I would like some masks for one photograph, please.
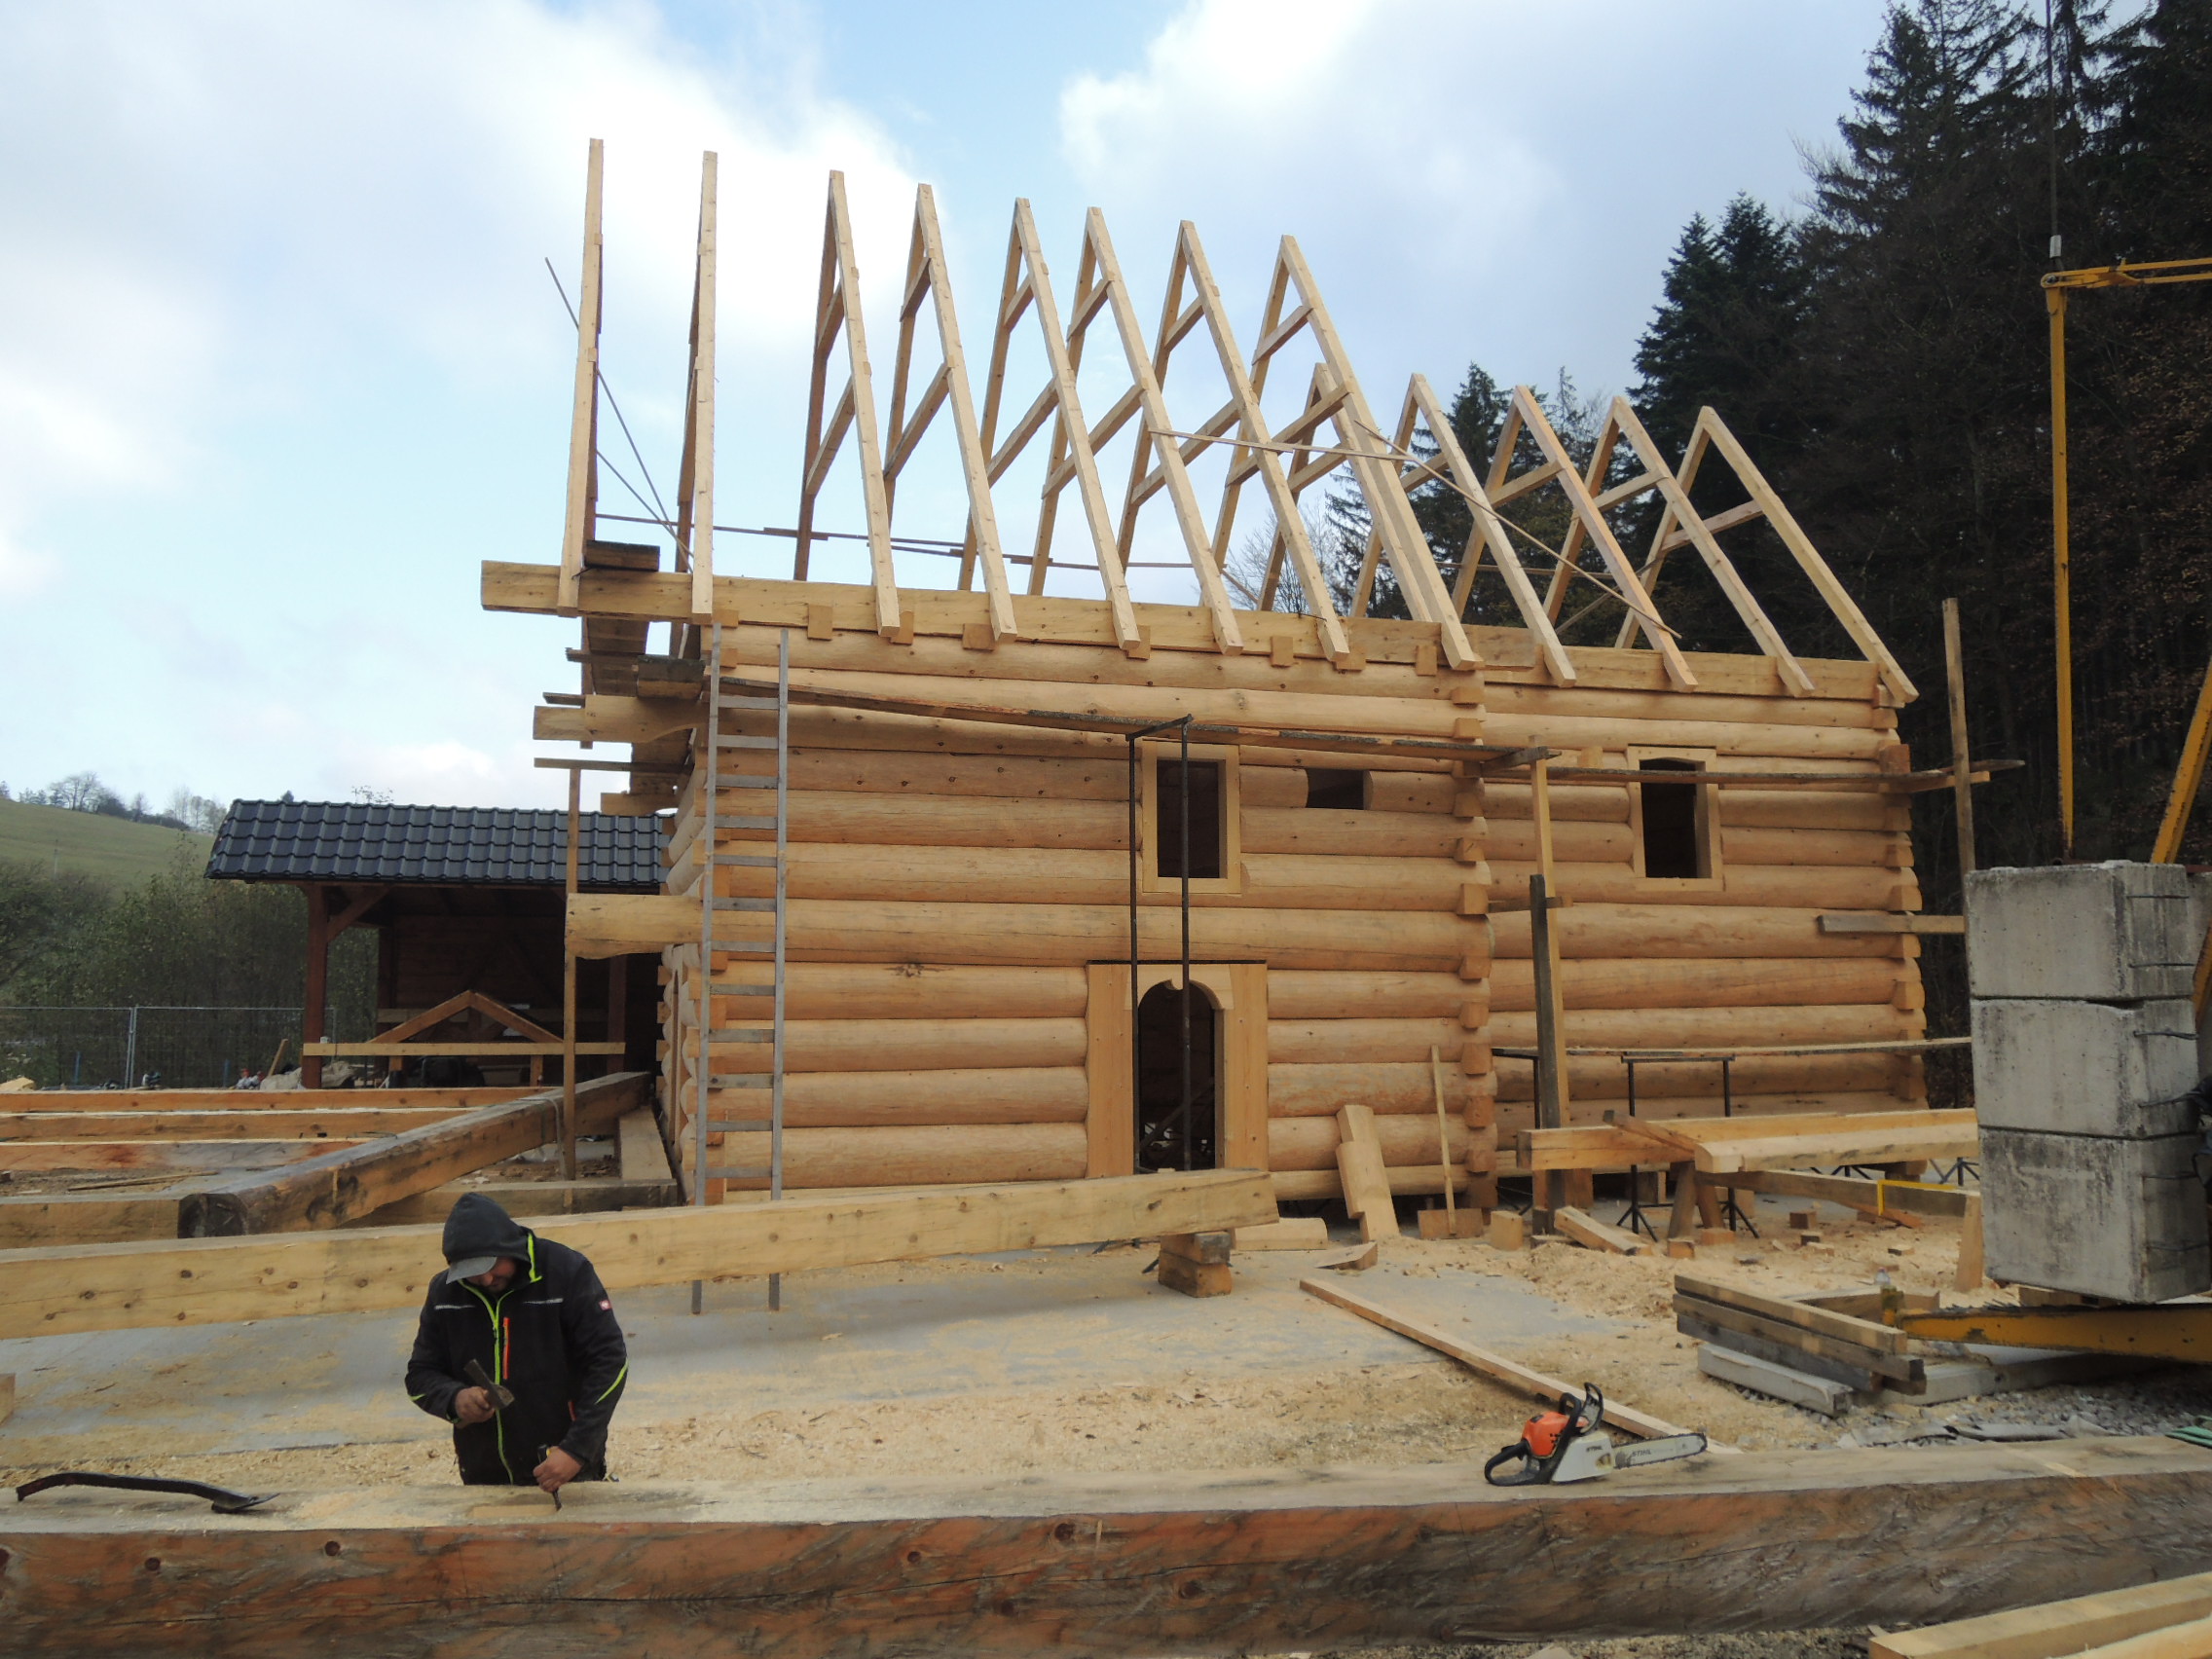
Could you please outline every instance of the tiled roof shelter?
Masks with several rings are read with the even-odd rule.
[[[235,800],[217,835],[206,872],[212,878],[292,882],[372,882],[380,884],[564,885],[567,814],[554,810]],[[656,818],[582,814],[579,886],[586,891],[658,892],[661,880],[662,827]]]

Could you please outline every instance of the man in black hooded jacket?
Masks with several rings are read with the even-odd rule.
[[[523,1229],[487,1196],[468,1193],[457,1202],[445,1225],[441,1247],[450,1267],[430,1283],[405,1379],[409,1395],[424,1411],[452,1423],[461,1476],[465,1484],[536,1485],[551,1493],[571,1479],[604,1480],[607,1431],[626,1380],[626,1348],[610,1301],[589,1260],[574,1250]],[[515,1396],[512,1405],[498,1410],[489,1391],[466,1380],[471,1359]]]

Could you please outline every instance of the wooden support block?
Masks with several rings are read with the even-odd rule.
[[[1555,1225],[1559,1233],[1578,1244],[1606,1253],[1625,1255],[1643,1255],[1650,1247],[1649,1240],[1618,1227],[1601,1222],[1579,1207],[1567,1206],[1555,1213]]]
[[[1968,1195],[1966,1211],[1962,1223],[1954,1288],[1964,1291],[1978,1289],[1985,1277],[1981,1195]]]
[[[1793,1242],[1798,1247],[1814,1246],[1825,1243],[1825,1235],[1816,1229],[1802,1229],[1793,1232]]]
[[[1518,1251],[1528,1248],[1528,1227],[1526,1215],[1500,1208],[1492,1211],[1487,1230],[1487,1240],[1492,1247],[1506,1251]]]
[[[1800,1231],[1812,1229],[1815,1225],[1815,1213],[1810,1210],[1792,1210],[1788,1213],[1787,1223],[1789,1229]]]
[[[1736,1241],[1736,1235],[1733,1231],[1725,1227],[1701,1227],[1696,1230],[1695,1242],[1704,1246],[1714,1247],[1730,1245]]]
[[[1684,1161],[1669,1165],[1669,1180],[1673,1196],[1668,1235],[1671,1240],[1690,1241],[1696,1229],[1697,1219],[1695,1165],[1693,1161]]]
[[[1166,1252],[1163,1247],[1156,1275],[1162,1286],[1192,1297],[1211,1297],[1231,1294],[1233,1287],[1233,1270],[1227,1262],[1203,1263]]]
[[[1165,1235],[1160,1240],[1161,1255],[1171,1255],[1198,1265],[1227,1265],[1231,1262],[1233,1235],[1229,1231],[1213,1231],[1204,1233]]]
[[[1337,1158],[1348,1214],[1359,1222],[1363,1239],[1400,1235],[1385,1166],[1369,1107],[1348,1103],[1338,1113],[1340,1133]]]
[[[834,608],[828,604],[809,604],[806,608],[806,637],[811,641],[823,642],[834,640]]]
[[[997,642],[987,622],[977,622],[964,625],[962,635],[962,645],[964,649],[972,651],[989,651],[994,649]]]
[[[1455,1217],[1439,1207],[1417,1211],[1418,1235],[1424,1240],[1444,1239],[1453,1236],[1452,1223]]]
[[[1294,666],[1297,660],[1296,651],[1296,642],[1288,634],[1277,634],[1271,637],[1269,656],[1271,666],[1277,668],[1288,668]]]
[[[1326,1222],[1320,1217],[1284,1218],[1264,1226],[1235,1229],[1234,1248],[1237,1250],[1302,1250],[1326,1248],[1330,1242]]]
[[[1678,1237],[1669,1237],[1664,1244],[1665,1255],[1670,1259],[1686,1260],[1695,1259],[1696,1247],[1693,1239]]]

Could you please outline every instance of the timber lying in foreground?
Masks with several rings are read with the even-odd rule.
[[[1274,1222],[1278,1213],[1267,1174],[1228,1170],[986,1187],[913,1190],[862,1197],[536,1219],[534,1230],[585,1252],[610,1289],[793,1272],[880,1262],[1227,1230]],[[191,1325],[414,1307],[442,1264],[439,1225],[0,1251],[0,1339],[135,1327]]]
[[[12,1652],[293,1657],[303,1652],[477,1659],[525,1650],[542,1659],[645,1652],[775,1659],[973,1653],[1126,1655],[1277,1652],[1346,1645],[1915,1624],[2199,1571],[2212,1548],[2212,1453],[2168,1439],[2110,1439],[2021,1449],[1758,1454],[1667,1464],[1570,1487],[1486,1488],[1475,1462],[1409,1467],[837,1481],[782,1485],[572,1485],[558,1515],[537,1493],[418,1487],[283,1495],[244,1516],[214,1516],[203,1502],[73,1492],[39,1495],[12,1516],[6,1580]]]

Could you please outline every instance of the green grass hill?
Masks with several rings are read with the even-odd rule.
[[[12,801],[0,801],[0,860],[81,873],[112,886],[127,886],[169,866],[180,847],[188,847],[194,860],[203,865],[212,845],[211,837],[119,818]]]

